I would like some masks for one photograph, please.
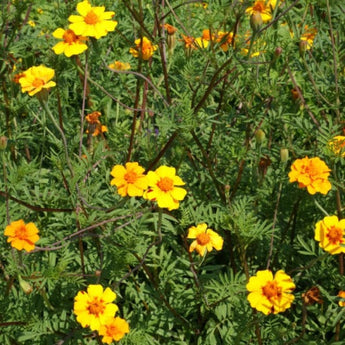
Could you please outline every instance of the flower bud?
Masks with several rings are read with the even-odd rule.
[[[18,276],[19,284],[21,288],[27,296],[28,295],[33,291],[33,288],[31,284],[21,278],[21,276]]]
[[[274,52],[275,57],[279,57],[282,53],[283,49],[281,47],[277,47]]]
[[[263,130],[259,129],[258,129],[255,134],[255,138],[258,144],[262,144],[265,139],[265,132]]]
[[[250,25],[253,31],[254,32],[258,31],[262,25],[263,24],[263,20],[261,14],[259,12],[255,12],[251,15],[250,20]]]
[[[280,153],[281,162],[284,163],[286,163],[288,161],[289,157],[289,152],[287,148],[281,148]]]
[[[7,146],[7,144],[8,138],[5,136],[1,136],[0,139],[0,150],[5,150]]]
[[[301,40],[299,44],[299,52],[301,57],[304,57],[306,51],[308,46],[308,42],[304,40]]]

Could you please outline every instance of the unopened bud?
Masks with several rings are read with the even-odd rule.
[[[281,148],[280,153],[281,161],[282,163],[286,163],[288,161],[289,157],[289,152],[287,148]]]
[[[274,54],[277,58],[278,57],[282,54],[282,50],[284,50],[280,47],[277,47],[274,52]]]
[[[96,270],[95,272],[95,276],[98,277],[100,277],[102,273],[102,271],[100,270]]]
[[[225,192],[226,190],[228,192],[230,190],[231,186],[227,184],[228,185],[224,185]]]
[[[258,31],[262,25],[263,24],[263,20],[261,14],[259,12],[255,12],[251,15],[250,20],[250,25],[253,31],[254,32]]]
[[[304,57],[306,51],[308,46],[308,42],[304,40],[301,40],[299,44],[299,52],[301,57]]]
[[[33,291],[33,288],[31,284],[21,278],[21,276],[18,276],[19,284],[21,288],[27,296],[28,295]]]
[[[258,144],[262,144],[265,139],[265,132],[263,130],[259,129],[258,129],[255,134],[255,138]]]
[[[8,138],[5,136],[1,136],[0,139],[0,150],[5,150],[7,146],[7,144]]]
[[[167,39],[168,47],[168,51],[170,55],[172,54],[176,45],[176,35],[174,34],[170,35],[168,35]]]

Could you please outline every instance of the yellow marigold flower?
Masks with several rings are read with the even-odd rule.
[[[337,216],[327,216],[322,220],[316,223],[315,230],[315,240],[320,242],[319,246],[331,254],[345,253],[345,219],[339,220]]]
[[[109,68],[120,71],[129,70],[131,67],[129,63],[127,62],[114,61],[114,62],[108,65]]]
[[[22,219],[12,222],[5,228],[4,235],[8,237],[7,242],[9,242],[14,249],[20,250],[24,250],[28,252],[32,251],[35,247],[35,243],[39,240],[38,230],[34,223],[31,222],[26,225]]]
[[[81,36],[76,35],[71,29],[65,30],[61,28],[57,28],[53,33],[53,37],[64,40],[56,44],[53,48],[52,48],[57,55],[64,53],[68,57],[80,54],[85,51],[88,47],[84,42],[88,38]]]
[[[193,226],[188,229],[188,234],[187,238],[191,239],[195,239],[191,244],[189,248],[189,252],[193,252],[195,249],[199,254],[200,256],[204,256],[208,252],[212,251],[213,247],[217,250],[221,250],[223,246],[223,238],[218,234],[211,229],[208,228],[206,223],[204,223]]]
[[[157,201],[159,207],[163,208],[167,208],[170,210],[177,209],[179,206],[179,201],[183,200],[187,193],[185,189],[175,186],[179,186],[186,185],[180,177],[176,176],[176,170],[172,167],[162,166],[153,171],[149,171],[147,175],[149,188],[144,193],[143,197],[148,200]]]
[[[27,24],[28,22],[28,26],[29,24],[31,27],[35,27],[36,25],[36,23],[32,20],[28,20]]]
[[[301,35],[300,40],[306,42],[305,50],[310,50],[312,47],[315,37],[317,33],[317,29],[315,28],[309,28],[308,25],[305,25],[304,29],[304,33]]]
[[[281,270],[277,271],[274,277],[270,270],[262,270],[257,272],[255,276],[250,277],[249,281],[246,286],[249,293],[247,297],[251,307],[267,315],[271,313],[276,314],[280,312],[283,312],[290,307],[295,296],[290,293],[295,289],[295,285],[292,280],[291,277]]]
[[[227,52],[230,45],[231,47],[233,39],[233,34],[232,32],[228,32],[218,31],[217,34],[216,38],[216,42],[221,44],[220,45],[221,49],[225,52]]]
[[[157,45],[153,45],[151,41],[146,37],[145,36],[143,37],[135,40],[135,42],[136,48],[130,48],[129,52],[135,57],[137,58],[141,58],[144,60],[148,60],[152,57],[153,53],[157,50],[158,46]]]
[[[125,167],[121,165],[115,165],[112,170],[111,174],[114,178],[112,179],[110,184],[116,186],[119,194],[124,197],[128,195],[132,197],[139,196],[143,196],[145,190],[148,186],[148,182],[147,178],[144,174],[145,169],[136,162],[126,162]]]
[[[345,291],[341,290],[341,292],[340,290],[337,296],[341,298],[341,299],[343,299],[338,302],[339,306],[344,307],[345,307]]]
[[[86,131],[86,133],[90,133],[91,131],[92,136],[97,136],[103,133],[108,131],[108,128],[99,121],[98,119],[101,115],[102,114],[98,111],[94,111],[86,116],[85,118],[89,125],[89,127]]]
[[[89,1],[85,0],[77,4],[77,12],[81,15],[71,15],[68,19],[72,24],[69,25],[69,28],[77,35],[83,36],[94,37],[98,39],[101,37],[106,36],[108,32],[114,31],[117,25],[117,21],[110,20],[116,13],[112,11],[105,11],[105,6],[92,7]]]
[[[336,136],[331,140],[329,141],[328,145],[330,148],[334,153],[336,155],[343,157],[345,157],[345,136]]]
[[[118,309],[117,304],[111,303],[116,299],[116,295],[110,288],[106,288],[103,292],[103,286],[99,285],[90,285],[87,287],[87,291],[79,291],[74,300],[74,313],[77,317],[77,320],[84,328],[89,326],[93,330],[99,330],[101,326],[106,323],[107,319],[114,316]]]
[[[318,192],[326,195],[331,188],[331,184],[328,180],[328,177],[331,171],[326,164],[326,163],[317,157],[313,158],[304,157],[306,158],[294,160],[296,161],[291,165],[291,170],[288,175],[290,182],[298,182],[300,188],[306,187],[309,193],[313,195]]]
[[[19,80],[22,90],[22,92],[28,92],[29,95],[32,96],[39,92],[43,89],[47,89],[55,86],[56,85],[55,81],[49,81],[54,77],[55,73],[54,69],[49,68],[42,65],[38,66],[34,66],[23,72],[23,76]]]
[[[109,319],[108,319],[105,324],[101,325],[101,326],[98,332],[100,336],[103,336],[102,341],[103,343],[110,344],[114,341],[118,341],[122,339],[126,333],[129,333],[129,326],[126,320],[123,319],[119,317],[113,317]]]
[[[254,2],[253,6],[249,7],[244,12],[250,15],[251,15],[259,13],[261,16],[264,23],[268,22],[272,19],[271,8],[271,4],[275,3],[275,0],[274,2],[270,1],[267,4],[265,0],[258,0]]]

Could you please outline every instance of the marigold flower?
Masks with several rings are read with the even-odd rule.
[[[166,23],[162,25],[163,28],[167,30],[168,35],[174,35],[177,31],[178,29],[175,27],[167,23]]]
[[[55,86],[56,84],[55,82],[50,80],[54,77],[55,73],[54,69],[49,68],[42,65],[38,66],[34,66],[23,72],[23,76],[18,80],[21,86],[23,92],[28,92],[29,95],[32,96],[39,92],[43,89],[47,89]]]
[[[118,306],[112,302],[116,299],[116,295],[110,288],[106,288],[103,292],[103,287],[98,284],[96,285],[90,285],[87,287],[87,291],[79,291],[74,300],[74,313],[77,317],[77,320],[84,328],[89,326],[93,330],[99,330],[102,325],[106,323],[107,319],[114,316],[118,309]]]
[[[158,46],[157,45],[153,45],[151,41],[146,37],[145,36],[143,37],[135,40],[135,42],[136,48],[130,48],[129,52],[135,57],[137,58],[141,58],[144,60],[148,60],[152,57],[153,53],[157,50]]]
[[[13,78],[13,82],[19,84],[19,80],[26,75],[23,73],[18,73],[16,74],[15,74]]]
[[[110,68],[119,71],[129,70],[131,68],[130,64],[126,62],[115,61],[107,66]]]
[[[331,254],[345,253],[345,219],[339,220],[337,216],[327,216],[322,220],[316,223],[315,230],[315,240],[320,242],[319,246]]]
[[[204,223],[193,226],[188,229],[188,233],[187,238],[191,239],[195,239],[191,244],[189,248],[189,252],[193,252],[195,249],[199,254],[200,256],[204,256],[208,252],[212,251],[213,248],[217,250],[221,250],[223,246],[223,238],[218,234],[211,229],[208,228],[206,223]]]
[[[201,39],[202,39],[204,43],[204,40],[209,41],[213,41],[220,44],[221,49],[225,52],[228,51],[228,47],[232,44],[233,37],[233,33],[231,32],[226,32],[220,31],[213,33],[208,29],[204,29],[202,33]]]
[[[319,288],[317,286],[313,286],[306,292],[302,294],[303,301],[305,305],[312,305],[316,303],[321,304],[323,304],[323,302]]]
[[[250,277],[249,281],[246,286],[249,293],[247,297],[251,307],[267,315],[271,313],[276,314],[284,311],[290,307],[295,296],[290,293],[295,289],[295,285],[292,280],[291,277],[281,270],[277,271],[274,277],[270,270],[262,270],[257,272],[255,276]]]
[[[69,29],[65,30],[61,28],[57,28],[53,33],[53,37],[64,40],[56,44],[53,48],[52,48],[57,55],[64,53],[68,57],[80,54],[85,51],[89,47],[83,42],[88,39],[85,37],[76,35],[73,30]]]
[[[139,196],[143,196],[145,190],[148,186],[148,182],[147,178],[144,174],[145,169],[136,162],[126,162],[125,167],[121,165],[115,165],[112,170],[111,174],[114,178],[112,179],[110,184],[116,186],[119,194],[124,197],[128,195],[132,197]]]
[[[305,25],[304,29],[304,33],[301,35],[300,40],[306,42],[305,46],[305,50],[310,50],[312,47],[315,37],[317,33],[317,29],[315,28],[309,28],[308,25]]]
[[[28,22],[28,26],[29,24],[31,27],[35,27],[36,25],[36,23],[32,20],[28,20],[27,24]]]
[[[161,166],[154,171],[149,171],[147,175],[149,188],[144,192],[143,197],[148,200],[157,201],[159,207],[163,208],[167,208],[170,210],[177,209],[179,206],[179,201],[183,200],[187,193],[185,189],[175,186],[179,186],[186,185],[180,177],[176,176],[176,171],[174,167]]]
[[[300,188],[306,187],[309,193],[313,195],[318,192],[326,195],[331,188],[331,183],[327,180],[331,170],[328,167],[324,161],[317,157],[313,158],[304,157],[306,158],[294,160],[296,161],[291,165],[291,170],[288,175],[290,182],[298,182]]]
[[[333,151],[334,154],[343,157],[345,157],[345,136],[336,136],[331,140],[330,140],[328,144],[329,148]]]
[[[123,319],[119,317],[112,317],[107,320],[105,324],[101,325],[101,326],[98,332],[100,336],[103,336],[102,341],[103,343],[110,344],[114,341],[118,341],[123,338],[126,333],[129,333],[129,326],[126,320]]]
[[[69,25],[69,28],[77,35],[83,36],[94,37],[98,39],[101,37],[106,36],[108,32],[114,31],[117,25],[117,21],[110,20],[116,13],[112,11],[105,11],[105,6],[92,7],[89,1],[85,0],[77,4],[77,12],[81,15],[71,15],[68,19],[72,24]]]
[[[344,307],[345,307],[345,291],[341,290],[341,292],[340,290],[337,296],[341,298],[341,299],[343,299],[338,302],[339,306]]]
[[[248,7],[244,12],[250,15],[256,14],[260,14],[263,22],[265,23],[270,21],[272,18],[271,7],[274,2],[274,6],[275,5],[275,1],[268,1],[266,4],[266,0],[258,0],[254,2],[253,6]]]
[[[94,111],[86,116],[85,118],[89,125],[89,127],[86,131],[86,133],[91,133],[93,137],[94,136],[97,136],[103,133],[108,131],[108,128],[99,121],[98,119],[101,115],[102,114],[98,111]]]
[[[10,243],[12,247],[18,250],[24,250],[28,252],[32,251],[35,247],[35,243],[39,240],[38,230],[34,223],[31,222],[26,225],[22,219],[12,222],[5,228],[4,235],[8,237],[7,242]]]

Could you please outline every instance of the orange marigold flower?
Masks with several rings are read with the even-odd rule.
[[[345,307],[345,291],[341,290],[341,292],[340,290],[337,296],[341,298],[342,299],[338,302],[339,306],[344,307]]]
[[[245,12],[246,13],[250,15],[256,14],[260,14],[263,22],[265,23],[270,21],[272,19],[271,6],[273,2],[271,1],[266,2],[265,0],[258,0],[254,2],[254,4],[246,9]]]
[[[85,118],[89,125],[89,127],[86,131],[86,133],[91,133],[93,137],[94,136],[97,136],[103,133],[108,131],[108,128],[99,121],[98,119],[101,115],[102,114],[98,111],[94,111],[86,116]]]
[[[107,66],[110,68],[119,71],[129,70],[131,67],[129,63],[125,62],[117,61],[115,61]]]
[[[54,69],[49,68],[42,65],[39,66],[34,66],[23,72],[23,76],[19,80],[22,90],[22,92],[28,92],[29,95],[32,96],[44,89],[48,89],[57,85],[55,82],[50,80],[54,77],[55,73]]]
[[[305,45],[305,50],[310,50],[312,47],[315,37],[317,33],[317,29],[315,28],[309,28],[308,25],[305,25],[304,29],[304,33],[301,35],[300,40],[306,42]]]
[[[167,23],[166,23],[163,25],[161,26],[166,29],[168,34],[169,35],[173,35],[177,32],[177,28]]]
[[[323,304],[323,301],[321,295],[320,290],[317,286],[313,286],[306,292],[302,294],[303,301],[305,305],[312,305],[316,303],[321,304]]]
[[[212,251],[213,248],[218,251],[222,249],[223,245],[223,238],[211,229],[209,229],[206,223],[204,223],[193,226],[188,229],[188,233],[187,238],[192,239],[196,239],[190,244],[189,252],[193,252],[195,249],[199,254],[200,256],[204,256],[208,252]]]
[[[130,48],[129,52],[135,57],[137,58],[141,58],[144,60],[149,60],[153,55],[154,51],[156,51],[158,47],[157,45],[153,45],[151,41],[146,37],[145,36],[143,37],[135,40],[135,42],[136,48]]]
[[[277,271],[274,277],[271,271],[267,270],[262,270],[257,272],[255,276],[250,277],[249,281],[246,286],[249,293],[247,297],[251,307],[267,315],[271,313],[276,314],[280,312],[283,312],[290,307],[293,300],[294,300],[294,295],[290,293],[295,289],[295,285],[292,280],[291,277],[281,270]]]
[[[148,186],[148,182],[147,178],[144,174],[145,169],[136,162],[126,162],[125,167],[121,165],[115,165],[110,173],[114,177],[111,181],[111,185],[115,185],[119,194],[124,197],[128,195],[132,197],[139,196],[143,196],[144,191]]]
[[[77,295],[74,300],[74,313],[77,317],[77,320],[84,328],[89,326],[93,330],[99,330],[103,324],[105,324],[109,318],[114,316],[118,309],[118,306],[112,302],[116,299],[116,295],[110,288],[106,288],[103,292],[103,286],[99,285],[90,285],[87,287],[87,291],[79,291]]]
[[[339,220],[337,216],[327,216],[322,220],[316,223],[315,230],[315,240],[320,242],[319,246],[331,254],[345,253],[345,219]]]
[[[98,332],[100,336],[103,336],[102,341],[103,343],[110,344],[114,341],[118,341],[122,339],[126,333],[129,333],[129,326],[126,320],[123,319],[119,317],[114,317],[108,319],[105,324],[101,325],[101,326]]]
[[[85,0],[77,4],[77,12],[81,15],[71,15],[68,19],[72,24],[69,25],[69,28],[77,35],[83,36],[94,37],[98,39],[101,37],[106,36],[108,32],[114,31],[117,25],[117,21],[110,20],[116,13],[112,11],[105,11],[105,6],[92,7],[89,1]]]
[[[330,170],[324,161],[317,157],[313,158],[304,157],[306,158],[294,160],[296,161],[291,165],[291,170],[288,175],[289,177],[289,181],[293,182],[297,181],[300,188],[306,187],[309,193],[313,195],[318,192],[326,195],[331,188],[331,184],[328,180],[328,176],[330,175]]]
[[[61,28],[57,28],[53,33],[53,37],[64,40],[56,44],[53,48],[52,48],[57,55],[64,53],[68,57],[80,54],[85,51],[89,47],[83,42],[88,39],[85,37],[76,35],[73,30],[69,29],[65,30]]]
[[[8,237],[7,242],[9,242],[14,249],[20,250],[24,250],[28,252],[32,251],[35,247],[35,243],[39,240],[38,230],[34,223],[31,222],[26,225],[22,219],[12,222],[5,228],[4,235]]]
[[[334,154],[343,157],[345,157],[345,136],[336,136],[331,140],[330,140],[328,144],[329,148],[333,151]]]
[[[183,200],[187,193],[185,189],[176,186],[181,186],[186,185],[180,177],[176,176],[176,171],[174,167],[161,166],[154,171],[149,171],[147,175],[149,188],[145,191],[143,197],[148,200],[157,201],[159,207],[163,208],[167,208],[170,210],[177,209],[179,206],[179,201]]]

